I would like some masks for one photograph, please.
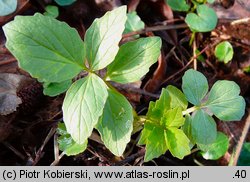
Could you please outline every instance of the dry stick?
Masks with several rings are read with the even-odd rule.
[[[63,151],[58,157],[58,160],[54,160],[51,164],[50,166],[54,166],[58,165],[58,164],[61,159],[65,154]]]
[[[141,30],[128,33],[123,35],[123,38],[127,38],[135,35],[147,33],[146,32],[160,31],[165,30],[180,29],[186,28],[188,27],[187,24],[179,24],[177,25],[159,25],[151,27],[146,27],[146,28]]]
[[[196,48],[197,50],[196,41],[196,37],[194,34],[193,47],[193,56],[196,57]],[[194,58],[193,65],[194,70],[197,70],[197,60],[198,59]],[[197,56],[197,58],[198,58],[198,57]]]
[[[111,166],[121,166],[125,165],[130,162],[134,161],[135,159],[139,157],[144,156],[145,153],[145,149],[144,148],[142,149],[138,152],[126,158],[125,159],[114,164]]]
[[[56,131],[56,129],[58,128],[55,127],[51,128],[50,132],[48,134],[43,143],[39,149],[36,155],[36,157],[32,165],[34,165],[32,166],[36,165],[41,158],[42,156],[42,152],[45,146],[48,142],[52,136],[53,136]]]
[[[12,151],[20,158],[24,161],[26,158],[22,153],[17,150],[9,143],[5,141],[3,141],[2,144],[4,145]]]
[[[233,166],[236,166],[238,161],[238,159],[240,155],[241,150],[244,142],[249,130],[250,126],[250,115],[249,113],[247,119],[246,117],[246,122],[242,132],[242,134],[240,138],[239,142],[236,148],[234,159],[233,164]],[[250,111],[250,109],[248,109],[248,114]]]
[[[54,135],[54,155],[55,161],[59,161],[60,160],[59,157],[59,148],[57,140],[58,139],[58,135],[56,132]]]
[[[1,61],[0,62],[0,66],[3,66],[4,65],[13,63],[17,61],[15,58],[12,58],[7,60]]]
[[[193,56],[189,62],[183,67],[175,73],[166,79],[162,82],[162,85],[166,84],[168,81],[172,79],[179,74],[185,70],[194,60],[195,59],[199,58],[197,57],[199,56],[203,53],[208,49],[211,47],[215,46],[218,42],[216,40],[211,46],[209,45],[204,48],[204,49],[194,56]]]

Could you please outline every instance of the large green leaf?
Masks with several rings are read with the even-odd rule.
[[[206,5],[202,4],[204,5],[198,5],[197,8],[197,14],[193,13],[188,13],[185,19],[185,21],[191,29],[192,31],[197,32],[207,32],[211,31],[216,27],[218,19],[217,18],[216,12],[211,8]]]
[[[64,123],[59,123],[58,128],[58,132],[61,136],[58,137],[58,139],[59,149],[64,152],[67,156],[76,155],[84,151],[87,147],[88,140],[86,140],[83,144],[79,144],[74,141],[70,135],[70,134],[67,133],[66,128]]]
[[[171,8],[172,9],[176,11],[185,11],[185,12],[189,10],[190,6],[187,4],[186,0],[165,0],[165,1]]]
[[[0,16],[4,16],[8,15],[12,13],[16,10],[17,6],[17,0],[0,0]]]
[[[165,132],[165,135],[168,148],[173,156],[178,157],[176,158],[182,159],[187,155],[191,153],[189,145],[189,140],[182,130],[173,127],[169,127]]]
[[[44,83],[43,86],[44,88],[43,93],[46,95],[53,97],[65,92],[66,90],[67,92],[67,89],[71,86],[72,82],[71,80],[67,80],[59,83]]]
[[[75,82],[69,89],[66,94],[62,107],[63,111],[64,121],[68,132],[76,142],[80,144],[84,143],[91,134],[93,129],[97,123],[99,118],[103,112],[104,105],[108,96],[107,87],[105,83],[99,77],[94,74],[89,74],[88,76]]]
[[[34,77],[43,82],[60,82],[71,79],[79,73],[83,68],[84,50],[82,41],[76,30],[70,27],[65,23],[58,21],[51,17],[40,15],[42,14],[36,14],[33,16],[19,16],[15,17],[15,20],[7,24],[3,28],[4,32],[7,38],[6,46],[14,56],[18,59],[20,67],[29,72]]]
[[[122,6],[110,12],[107,12],[104,16],[100,18],[95,20],[90,27],[86,32],[85,36],[86,48],[86,56],[90,69],[94,71],[104,68],[113,61],[118,51],[119,47],[118,45],[125,27],[125,23],[127,18],[126,13],[126,6]]]
[[[224,134],[220,132],[217,133],[217,137],[215,141],[210,145],[206,146],[198,145],[202,149],[206,149],[206,150],[201,152],[201,153],[203,157],[204,158],[208,160],[216,160],[223,156],[227,151],[229,146],[229,141],[228,137]]]
[[[208,99],[204,106],[209,108],[214,114],[215,116],[224,121],[229,121],[240,120],[243,116],[245,112],[245,108],[246,104],[244,98],[241,96],[239,96],[240,90],[240,88],[235,82],[231,81],[224,80],[222,81],[217,81],[213,86],[209,94]]]
[[[158,157],[166,152],[168,149],[167,143],[166,143],[164,135],[164,130],[158,127],[154,127],[153,130],[151,130],[149,135],[148,138],[146,145],[146,149],[145,158],[144,157],[145,162],[152,160],[154,158]]]
[[[216,124],[213,118],[210,116],[204,111],[200,109],[198,109],[194,114],[193,118],[192,116],[191,129],[192,137],[196,143],[206,145],[211,144],[215,141],[217,134]]]
[[[108,96],[103,112],[103,114],[100,119],[96,127],[101,135],[101,137],[106,147],[114,154],[118,156],[122,155],[125,149],[128,142],[130,141],[131,133],[133,129],[133,116],[132,107],[125,97],[116,91],[109,89],[108,92]]]
[[[143,21],[140,18],[135,11],[133,12],[131,12],[127,14],[127,20],[125,25],[125,29],[123,33],[125,34],[133,31],[137,31],[143,29],[145,25]],[[139,37],[138,35],[134,37]]]
[[[163,117],[165,110],[166,112],[169,108],[170,110],[170,98],[169,94],[167,90],[163,88],[159,99],[155,102],[153,102],[151,101],[149,106],[147,114],[147,118],[148,118],[153,121],[158,122],[160,123],[161,117]]]
[[[188,103],[188,102],[185,96],[182,92],[182,91],[175,87],[171,85],[169,85],[168,87],[167,85],[167,90],[169,94],[171,99],[170,104],[170,106],[171,108],[180,107],[184,110],[187,109]]]
[[[189,102],[195,105],[200,105],[203,98],[204,98],[208,91],[208,83],[206,77],[201,73],[192,69],[187,70],[182,78],[182,89],[186,97]]]
[[[158,37],[149,37],[147,38],[142,38],[135,41],[129,42],[121,46],[117,55],[115,58],[114,62],[108,66],[106,80],[117,81],[115,82],[124,83],[134,82],[139,80],[149,71],[149,67],[156,62],[160,54],[161,44],[161,39]]]

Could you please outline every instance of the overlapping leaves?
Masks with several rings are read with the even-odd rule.
[[[6,46],[18,60],[21,67],[44,84],[44,93],[51,96],[55,96],[68,90],[63,105],[63,117],[67,133],[59,138],[60,148],[68,155],[79,153],[87,147],[87,140],[96,126],[104,142],[108,149],[116,155],[121,155],[125,149],[126,145],[130,140],[133,124],[133,116],[132,107],[126,98],[105,83],[102,78],[97,75],[95,71],[102,69],[114,62],[108,69],[107,80],[116,81],[122,80],[121,83],[125,83],[138,80],[148,71],[150,66],[156,62],[160,53],[161,41],[159,38],[153,37],[142,39],[123,45],[118,53],[120,40],[121,40],[127,18],[126,11],[126,7],[122,6],[110,12],[107,12],[103,17],[96,19],[86,32],[84,43],[80,38],[76,30],[68,26],[66,23],[60,22],[53,18],[39,14],[32,16],[17,16],[14,21],[7,24],[3,27],[7,40]],[[70,86],[72,78],[82,71],[83,70],[89,72],[87,76],[77,81]],[[130,48],[130,56],[125,53],[124,48]],[[123,65],[128,60],[134,65],[130,66]],[[114,76],[118,69],[122,74]],[[74,2],[72,1],[59,1],[62,2]]]
[[[185,127],[190,129],[186,131],[191,132],[192,139],[194,143],[206,145],[212,144],[216,140],[217,136],[216,124],[214,120],[210,115],[214,115],[223,121],[236,121],[241,119],[245,112],[245,102],[242,96],[239,96],[240,90],[239,86],[235,82],[223,80],[224,81],[218,81],[214,84],[209,93],[208,93],[208,84],[206,78],[199,72],[191,69],[186,71],[182,79],[182,85],[183,91],[188,101],[195,105],[195,111],[191,117],[190,127],[186,126]]]
[[[173,96],[173,88],[171,85],[171,88],[163,89],[160,98],[155,102],[150,102],[149,111],[148,109],[147,118],[145,124],[139,143],[141,145],[145,144],[146,148],[145,161],[148,161],[163,154],[168,150],[170,151],[172,155],[181,159],[190,153],[189,140],[182,130],[179,128],[184,124],[184,120],[182,112],[183,103],[176,101],[176,97]],[[170,96],[172,93],[172,97]]]

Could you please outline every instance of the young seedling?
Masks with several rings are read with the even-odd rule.
[[[216,46],[215,51],[215,55],[218,60],[218,61],[223,62],[226,64],[227,63],[232,60],[234,52],[233,49],[232,45],[228,41],[224,41],[220,43]]]
[[[196,144],[202,151],[202,155],[207,159],[217,159],[223,155],[227,150],[229,143],[227,138],[223,133],[217,133],[216,124],[212,116],[214,115],[219,119],[223,121],[236,121],[241,119],[245,112],[245,102],[242,96],[239,96],[240,88],[235,82],[222,80],[217,81],[208,93],[208,83],[206,77],[199,72],[191,69],[186,71],[182,79],[182,86],[183,94],[180,90],[173,86],[169,86],[165,89],[163,89],[160,98],[155,102],[150,102],[149,108],[146,117],[142,116],[145,122],[139,143],[142,145],[146,145],[145,161],[148,161],[159,156],[169,150],[173,156],[181,159],[190,153],[190,149]],[[189,102],[195,106],[187,108]]]
[[[148,71],[150,66],[156,62],[159,56],[161,47],[161,39],[157,37],[142,38],[119,46],[127,19],[126,6],[122,6],[110,12],[107,12],[103,17],[96,19],[86,32],[83,42],[75,29],[71,28],[66,24],[55,19],[38,13],[33,16],[17,16],[14,21],[7,24],[3,27],[4,32],[7,38],[6,46],[17,59],[21,68],[29,72],[35,78],[44,83],[44,93],[53,96],[57,95],[67,90],[67,92],[62,107],[65,126],[61,125],[61,135],[59,142],[61,149],[68,155],[74,155],[85,150],[87,146],[87,141],[94,128],[98,130],[105,145],[112,153],[119,156],[123,154],[126,146],[129,141],[133,127],[133,108],[124,96],[118,92],[112,86],[108,81],[113,81],[121,83],[127,83],[140,80]],[[76,81],[72,84],[72,79],[82,71],[87,72],[87,76]],[[103,79],[98,73],[102,69],[107,69],[106,74]]]

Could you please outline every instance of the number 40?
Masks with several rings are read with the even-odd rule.
[[[240,178],[246,178],[246,170],[237,170],[235,174],[235,177]]]

